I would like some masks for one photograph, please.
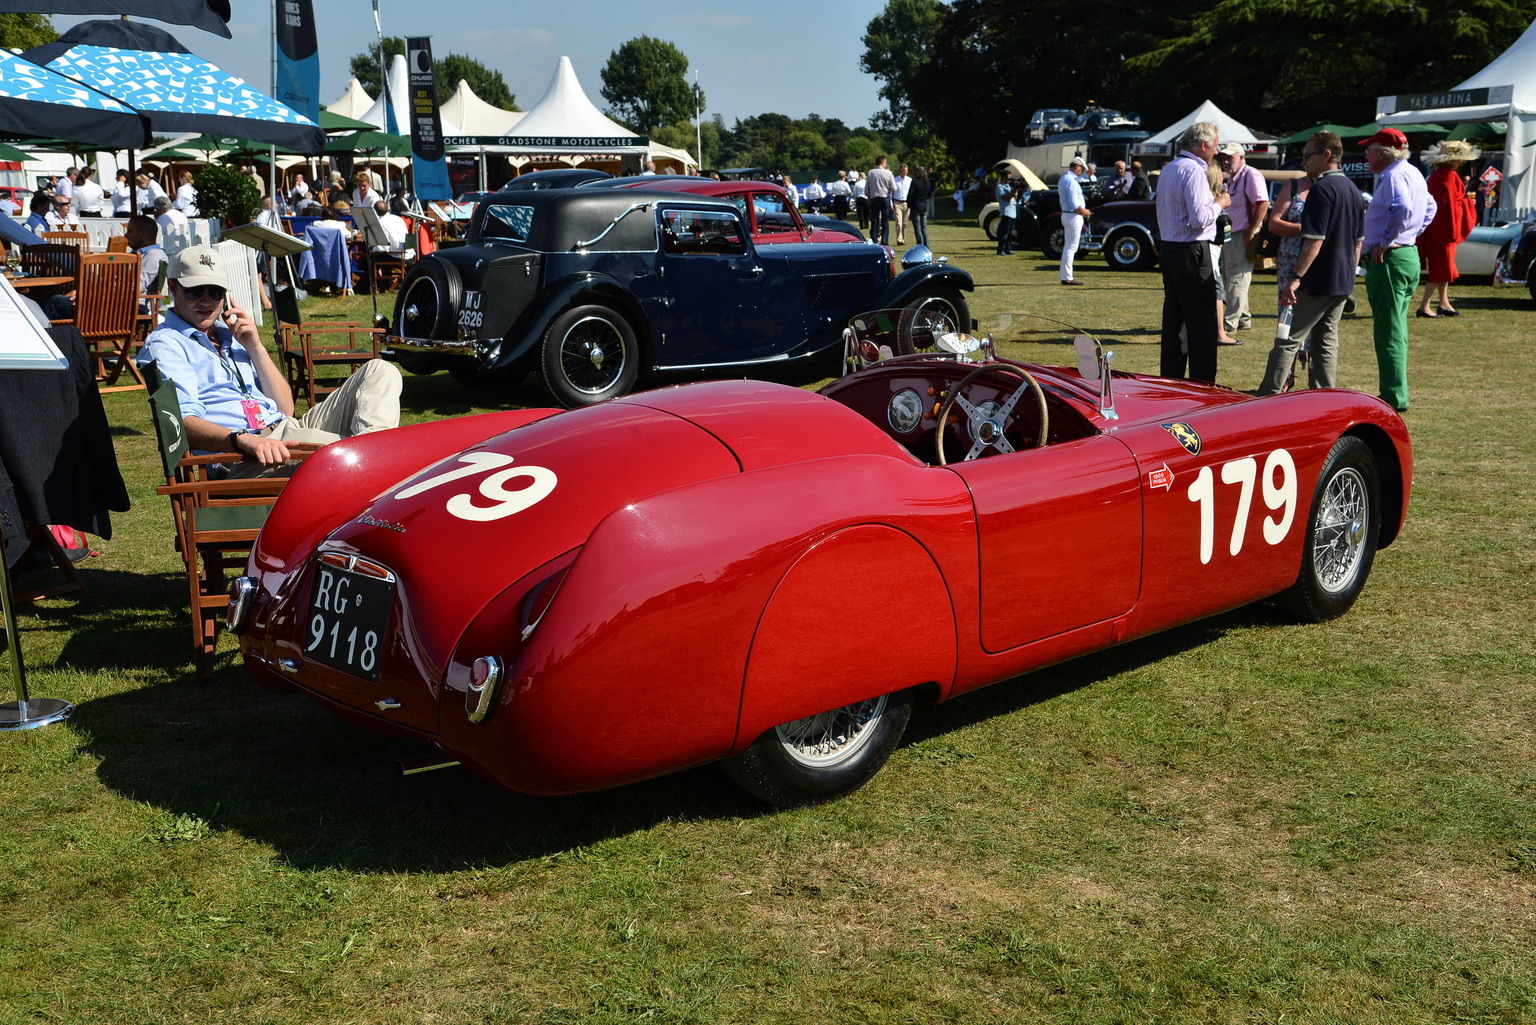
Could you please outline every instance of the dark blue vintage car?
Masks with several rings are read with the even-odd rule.
[[[463,383],[508,387],[529,372],[537,373],[554,401],[568,408],[593,403],[630,392],[642,373],[654,370],[740,370],[841,353],[841,332],[852,314],[874,308],[936,308],[962,326],[972,323],[964,293],[974,289],[969,274],[913,250],[900,270],[891,249],[878,245],[801,241],[756,243],[737,203],[724,199],[658,190],[581,188],[503,192],[479,201],[465,245],[421,259],[408,274],[398,294],[385,355],[418,373],[446,366]]]

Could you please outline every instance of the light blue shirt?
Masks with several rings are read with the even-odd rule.
[[[163,376],[175,384],[183,416],[197,416],[231,430],[249,427],[241,400],[249,398],[258,403],[261,426],[271,426],[285,417],[273,400],[261,393],[256,370],[248,352],[221,320],[213,326],[212,334],[218,341],[218,351],[208,335],[193,328],[173,310],[166,313],[163,324],[149,335],[137,359],[140,365],[156,360]]]
[[[1069,170],[1061,176],[1058,186],[1062,216],[1082,216],[1076,212],[1085,206],[1084,196],[1078,176]]]
[[[1176,159],[1161,171],[1156,196],[1156,206],[1159,231],[1162,240],[1172,242],[1213,241],[1215,233],[1214,226],[1221,209],[1212,194],[1206,162],[1192,152],[1182,151]]]
[[[1017,203],[1014,197],[1012,181],[999,182],[995,190],[995,195],[999,205],[999,213],[1000,217],[1017,218]]]
[[[1363,248],[1367,252],[1376,247],[1407,246],[1415,245],[1418,236],[1434,217],[1438,205],[1428,193],[1426,180],[1418,170],[1404,159],[1394,162],[1376,176],[1370,203],[1366,209]]]

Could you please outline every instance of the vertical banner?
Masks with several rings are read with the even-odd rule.
[[[318,123],[320,103],[318,99],[319,73],[317,36],[311,0],[276,0],[276,29],[277,57],[275,98],[312,121]]]
[[[446,200],[452,198],[439,115],[437,89],[429,37],[411,37],[407,39],[408,78],[414,184],[414,192],[420,200]]]

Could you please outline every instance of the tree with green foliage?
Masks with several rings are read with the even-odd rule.
[[[916,115],[911,100],[914,70],[926,63],[931,55],[934,41],[945,14],[939,0],[888,0],[885,9],[869,22],[863,39],[865,51],[860,60],[860,68],[881,82],[879,94],[888,104],[887,109],[874,115],[873,124],[879,128],[898,130],[910,128]]]
[[[22,51],[57,40],[59,35],[52,25],[51,18],[44,14],[0,14],[0,48]]]
[[[222,164],[210,164],[194,173],[193,183],[197,191],[197,203],[200,216],[213,219],[225,225],[244,224],[255,220],[261,208],[261,196],[259,188],[251,178],[234,166]]]
[[[688,61],[686,55],[672,43],[647,36],[642,36],[626,42],[611,54],[601,73],[603,84],[601,95],[610,103],[609,116],[625,124],[632,130],[642,133],[683,120],[691,120],[704,105],[704,95],[687,82]]]
[[[492,70],[478,60],[463,55],[450,53],[445,57],[434,57],[434,76],[440,101],[445,101],[452,95],[461,79],[466,81],[479,98],[492,105],[507,110],[518,110],[514,95],[499,71]],[[381,89],[382,75],[380,71],[378,47],[373,47],[369,51],[352,56],[349,67],[350,73],[369,94],[377,96]],[[405,55],[405,38],[391,36],[384,39],[385,59],[391,61],[395,55]],[[403,132],[408,126],[401,126]]]

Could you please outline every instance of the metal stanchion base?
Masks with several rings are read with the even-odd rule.
[[[25,701],[16,701],[0,704],[0,731],[9,731],[33,729],[62,721],[72,714],[74,706],[60,699],[32,698]]]

